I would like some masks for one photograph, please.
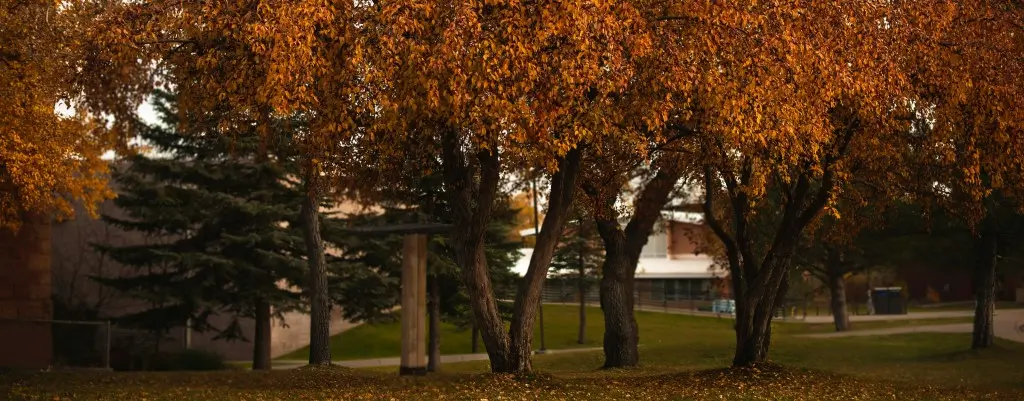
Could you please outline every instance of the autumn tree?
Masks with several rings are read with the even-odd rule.
[[[88,214],[95,215],[97,203],[113,195],[106,185],[108,165],[101,157],[111,144],[102,127],[75,107],[75,98],[69,77],[81,55],[80,26],[89,22],[59,3],[42,1],[5,2],[0,7],[0,229],[16,229],[27,219],[47,221],[52,217],[60,219],[72,217],[76,200],[83,203]]]
[[[736,304],[736,351],[732,364],[742,366],[766,361],[770,336],[770,321],[786,292],[790,266],[802,233],[826,210],[834,214],[835,196],[846,189],[851,176],[904,173],[901,155],[908,141],[906,123],[896,117],[907,108],[907,85],[900,58],[913,28],[906,25],[903,8],[875,2],[845,3],[839,8],[836,2],[788,3],[784,5],[707,3],[678,5],[665,11],[664,23],[700,39],[686,43],[688,64],[695,66],[693,102],[699,106],[693,117],[699,123],[698,142],[706,221],[723,244]],[[754,235],[753,228],[763,229],[764,235]]]
[[[494,372],[530,372],[534,318],[554,246],[562,233],[571,206],[583,152],[602,135],[615,117],[608,94],[621,91],[632,75],[629,58],[650,48],[638,25],[642,22],[632,4],[589,1],[569,4],[508,2],[500,3],[459,3],[398,1],[383,4],[378,20],[389,34],[382,39],[373,64],[391,90],[381,109],[390,133],[381,137],[391,143],[404,143],[416,151],[442,155],[442,170],[456,227],[451,239]],[[501,178],[518,167],[525,177],[538,168],[550,176],[546,212],[525,280],[516,295],[511,326],[507,331],[501,322],[487,273],[482,236],[491,215]]]
[[[972,348],[987,348],[993,343],[993,319],[996,269],[1001,239],[1007,229],[1002,218],[1021,208],[1024,171],[1019,161],[1024,147],[1021,134],[1019,101],[1022,87],[1020,71],[1024,12],[1017,1],[983,1],[968,3],[948,3],[936,8],[936,14],[919,15],[916,24],[933,27],[931,35],[921,40],[922,51],[913,54],[914,80],[921,99],[918,116],[928,124],[921,124],[927,143],[928,158],[919,165],[921,174],[932,179],[920,186],[921,192],[930,195],[921,198],[960,218],[976,235],[975,287],[976,303]]]

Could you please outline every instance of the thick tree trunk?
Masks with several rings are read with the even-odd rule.
[[[479,352],[479,347],[478,345],[480,334],[479,330],[475,322],[472,324],[471,333],[472,336],[471,341],[471,353],[475,354]]]
[[[998,251],[997,246],[997,237],[990,231],[984,231],[976,241],[976,251],[977,259],[975,267],[974,288],[976,304],[975,308],[972,341],[972,349],[981,349],[990,347],[994,342],[994,325],[995,283]]]
[[[788,259],[775,259],[766,264],[761,273],[770,273],[770,279],[758,288],[749,288],[739,291],[736,297],[736,333],[737,345],[733,363],[735,367],[749,366],[761,363],[767,362],[771,340],[771,323],[776,309],[782,305],[788,288]]]
[[[639,365],[639,331],[634,312],[634,277],[640,254],[661,214],[661,210],[682,174],[682,170],[678,168],[678,161],[670,158],[660,160],[658,173],[644,187],[635,202],[633,214],[624,230],[620,226],[614,206],[618,191],[610,196],[592,187],[586,189],[597,205],[599,212],[595,222],[604,244],[605,254],[600,285],[601,306],[605,319],[604,351],[605,357],[605,368],[633,367]]]
[[[600,285],[601,308],[605,317],[605,330],[603,346],[605,355],[605,368],[619,368],[636,366],[639,362],[638,340],[639,340],[638,328],[633,309],[632,272],[624,248],[624,241],[613,240],[611,245],[606,238],[605,246],[606,250],[606,256],[602,269],[602,274]]]
[[[331,364],[331,357],[329,344],[330,336],[330,308],[328,292],[326,264],[320,230],[319,196],[312,176],[307,176],[307,195],[302,207],[303,228],[309,269],[308,284],[310,307],[310,340],[309,365]]]
[[[428,330],[429,334],[428,353],[429,356],[427,370],[430,372],[439,372],[441,363],[441,355],[440,344],[441,340],[440,329],[441,324],[440,293],[439,281],[435,277],[431,279],[429,291],[429,324]]]
[[[842,264],[841,255],[838,251],[829,249],[826,269],[828,280],[827,284],[830,291],[830,303],[834,319],[835,328],[837,332],[845,331],[849,330],[850,326],[846,292],[845,271]]]
[[[831,297],[830,303],[832,309],[835,328],[837,332],[846,331],[850,330],[850,325],[849,316],[846,298],[846,286],[845,280],[841,275],[837,277],[830,274],[829,286]]]
[[[586,303],[587,287],[585,267],[583,259],[582,251],[579,258],[580,259],[579,280],[578,284],[580,296],[579,301],[579,317],[578,338],[577,340],[578,344],[585,344],[586,340]]]
[[[271,370],[271,307],[267,301],[261,299],[255,303],[255,323],[253,343],[253,353],[252,370]]]
[[[443,178],[451,208],[454,228],[451,232],[451,240],[457,264],[460,268],[469,297],[475,323],[480,333],[494,373],[508,371],[509,349],[509,337],[500,316],[489,275],[484,249],[484,235],[490,219],[497,193],[501,163],[497,154],[487,151],[476,153],[478,163],[474,166],[467,162],[465,153],[456,129],[443,136],[442,147]]]

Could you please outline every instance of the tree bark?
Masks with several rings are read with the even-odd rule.
[[[976,241],[976,251],[977,258],[975,267],[974,288],[976,303],[974,317],[972,339],[972,349],[981,349],[993,346],[994,340],[995,279],[996,275],[998,248],[996,234],[990,229],[982,232],[981,236]]]
[[[677,161],[673,158],[660,159],[658,172],[642,189],[635,202],[633,215],[623,230],[620,226],[614,206],[618,194],[618,190],[605,193],[594,187],[584,186],[587,192],[594,202],[598,212],[594,220],[604,244],[605,256],[600,284],[601,307],[605,318],[604,350],[605,358],[604,368],[632,367],[639,365],[639,332],[634,313],[634,277],[641,251],[661,215],[661,211],[682,174]]]
[[[579,303],[579,311],[578,344],[585,344],[586,340],[586,298],[587,292],[586,271],[583,252],[581,247],[579,258],[579,277],[578,284],[580,296]]]
[[[271,307],[269,303],[261,299],[255,303],[255,323],[253,343],[253,353],[252,370],[271,370]]]
[[[835,328],[837,332],[845,331],[849,330],[850,326],[846,292],[845,271],[842,264],[841,254],[838,250],[829,249],[826,269],[828,279],[827,283],[830,291],[830,303],[833,315]]]
[[[604,368],[615,368],[632,367],[638,365],[639,361],[638,343],[639,339],[638,327],[633,310],[633,277],[632,273],[635,269],[635,263],[631,269],[625,250],[625,241],[618,239],[605,239],[606,256],[602,269],[603,274],[600,283],[600,292],[601,306],[605,319],[605,330],[603,346],[605,357]]]
[[[429,356],[427,370],[430,372],[436,372],[440,371],[441,359],[441,354],[440,345],[441,341],[440,328],[441,323],[440,294],[439,280],[435,277],[430,280],[429,297],[429,321],[428,330],[429,334],[428,353]]]
[[[471,341],[471,353],[478,353],[478,345],[480,334],[478,327],[475,322],[472,324],[471,333],[472,336]]]
[[[781,253],[769,252],[763,261],[759,270],[760,274],[765,274],[758,280],[753,280],[754,285],[747,286],[734,284],[734,291],[736,291],[736,333],[737,345],[732,366],[738,367],[756,365],[767,361],[771,340],[771,323],[775,312],[783,303],[789,287],[789,273],[790,256],[795,248],[795,242],[780,244]],[[748,266],[741,269],[749,271],[753,269]]]
[[[456,130],[452,130],[442,137],[442,158],[443,176],[452,210],[452,219],[455,226],[450,235],[457,263],[460,267],[474,313],[490,362],[492,373],[518,373],[532,371],[532,344],[534,323],[543,285],[555,246],[562,233],[571,205],[579,169],[581,150],[577,148],[569,151],[560,163],[558,172],[553,175],[548,208],[525,278],[519,288],[513,307],[513,318],[508,332],[504,331],[491,283],[484,251],[484,234],[490,220],[498,189],[501,163],[496,150],[482,150],[476,153],[476,165],[467,162],[465,148]]]
[[[491,364],[492,372],[503,372],[508,370],[509,350],[509,337],[500,316],[489,275],[484,249],[484,235],[491,216],[500,177],[500,160],[497,154],[486,150],[476,154],[478,164],[471,166],[467,161],[463,146],[454,130],[444,135],[442,143],[442,157],[443,177],[452,212],[452,220],[455,227],[451,232],[451,240],[457,264],[460,268],[463,281],[466,285],[476,326],[480,333]]]
[[[559,170],[552,176],[547,209],[540,232],[536,236],[536,243],[527,272],[518,290],[513,309],[513,315],[509,333],[509,349],[510,357],[504,373],[532,372],[532,344],[537,311],[540,305],[543,286],[550,268],[550,263],[571,211],[580,167],[582,152],[581,148],[574,148],[568,152],[559,164]]]
[[[330,338],[330,308],[328,292],[326,264],[320,230],[319,194],[316,188],[315,178],[311,173],[307,173],[306,181],[307,185],[307,194],[301,210],[309,271],[308,281],[310,306],[310,342],[309,365],[325,365],[331,363],[331,358],[329,342]]]

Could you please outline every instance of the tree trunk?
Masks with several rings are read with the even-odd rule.
[[[303,232],[306,245],[307,259],[309,270],[308,280],[310,307],[310,340],[309,365],[331,364],[331,357],[329,344],[330,330],[330,310],[327,281],[327,275],[323,245],[320,230],[319,195],[312,175],[307,175],[307,196],[302,206]]]
[[[475,354],[478,353],[478,342],[480,334],[478,327],[474,321],[471,330],[471,336],[472,334],[471,343],[471,353]]]
[[[595,218],[597,229],[604,243],[605,257],[601,272],[600,289],[601,306],[605,319],[604,349],[605,359],[604,368],[632,367],[639,365],[639,331],[634,312],[634,277],[640,254],[661,214],[661,210],[682,174],[678,161],[673,158],[659,159],[659,171],[644,187],[636,199],[632,216],[624,229],[620,226],[614,205],[619,191],[605,193],[593,187],[585,186],[588,194],[595,203],[598,214]]]
[[[976,305],[975,309],[972,340],[972,349],[981,349],[990,347],[994,342],[994,327],[995,281],[997,262],[997,237],[991,230],[985,230],[976,241],[976,251],[977,259],[975,268],[974,287]]]
[[[737,345],[733,363],[735,367],[749,366],[761,363],[767,362],[771,340],[771,323],[775,311],[783,302],[785,295],[788,290],[788,259],[782,258],[776,258],[765,263],[761,274],[769,274],[771,278],[759,288],[748,288],[739,292],[736,296],[736,333]]]
[[[601,281],[601,305],[605,318],[605,331],[603,345],[605,356],[604,368],[617,368],[638,366],[639,361],[638,343],[639,339],[638,326],[634,314],[633,303],[632,278],[624,278],[619,275],[608,275],[606,269]],[[622,263],[621,260],[611,264]],[[605,265],[609,264],[607,259]]]
[[[261,299],[256,302],[255,307],[255,323],[253,343],[253,353],[252,370],[271,370],[271,307],[267,301]]]
[[[442,137],[442,160],[443,178],[451,209],[451,216],[455,227],[451,232],[451,240],[456,262],[460,269],[468,293],[474,321],[480,333],[491,364],[492,372],[506,372],[509,358],[509,337],[500,316],[490,279],[484,249],[484,237],[497,194],[501,164],[498,154],[488,151],[476,153],[477,162],[475,166],[467,162],[464,149],[456,130],[452,130]]]
[[[439,372],[441,363],[441,355],[440,344],[441,340],[440,329],[441,324],[440,295],[440,286],[437,278],[433,277],[430,282],[429,295],[429,324],[428,330],[429,334],[428,353],[429,356],[427,368],[428,372]]]
[[[606,236],[609,232],[608,222],[598,222],[599,230],[604,238],[606,254],[602,269],[602,276],[600,282],[600,292],[601,306],[605,319],[605,331],[603,345],[605,357],[604,368],[619,368],[636,366],[639,362],[638,339],[638,328],[633,309],[633,276],[625,250],[625,237],[620,235]],[[621,232],[616,228],[613,232]]]
[[[845,331],[849,330],[850,326],[846,292],[846,285],[844,277],[845,271],[842,264],[841,254],[837,250],[829,249],[826,269],[828,279],[827,283],[830,291],[830,303],[834,319],[835,328],[837,332]]]
[[[579,286],[580,295],[579,304],[579,311],[578,344],[585,344],[586,340],[586,298],[587,286],[585,277],[581,268]]]
[[[577,147],[568,152],[559,164],[559,170],[552,175],[547,209],[540,232],[536,236],[536,243],[527,272],[518,290],[513,309],[513,315],[509,333],[509,344],[510,358],[505,373],[532,372],[532,346],[536,314],[540,305],[544,282],[547,276],[556,245],[561,237],[566,223],[571,212],[576,185],[576,180],[579,174],[582,150]]]

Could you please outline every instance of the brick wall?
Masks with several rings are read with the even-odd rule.
[[[49,224],[40,219],[27,219],[26,223],[16,232],[0,229],[0,367],[39,369],[48,367],[52,360],[52,332],[49,324],[26,321],[52,319],[50,252],[51,233]]]

